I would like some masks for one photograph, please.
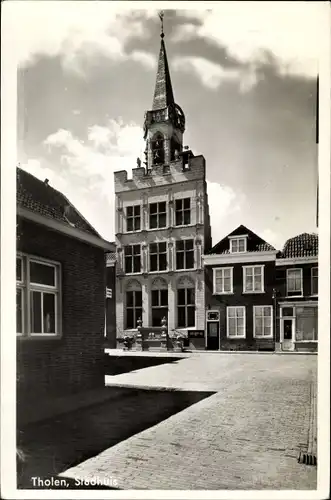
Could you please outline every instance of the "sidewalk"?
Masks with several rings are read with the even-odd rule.
[[[302,356],[311,355],[317,355],[317,352],[308,352],[286,351],[243,351],[235,350],[231,351],[213,350],[191,350],[193,351],[186,350],[182,352],[166,351],[159,352],[155,351],[140,351],[117,349],[105,348],[104,350],[105,354],[112,356],[130,356],[153,357],[187,357],[203,355],[235,354],[239,355],[243,354],[260,355],[272,355],[276,356],[283,355],[304,355]]]

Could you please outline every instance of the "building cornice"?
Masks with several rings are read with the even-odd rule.
[[[305,301],[304,296],[302,301],[295,300],[291,301],[291,299],[283,299],[278,302],[278,305],[284,307],[310,307],[317,307],[318,305],[318,300],[313,301],[311,300],[306,300]]]
[[[281,258],[276,260],[276,266],[284,266],[300,264],[318,263],[318,256],[309,256],[307,257],[286,258]]]
[[[233,239],[248,238],[248,234],[240,234],[238,235],[231,235],[226,238],[230,239]]]
[[[24,208],[18,207],[17,210],[17,214],[18,216],[35,223],[42,225],[50,229],[61,233],[67,236],[72,237],[91,245],[97,247],[110,251],[115,251],[115,247],[113,243],[108,242],[99,237],[76,228],[76,227],[69,226],[61,222],[42,215],[36,213]]]
[[[234,254],[219,254],[203,255],[204,265],[219,265],[240,263],[244,264],[253,262],[257,262],[276,261],[276,251],[268,251],[266,252],[250,252]]]

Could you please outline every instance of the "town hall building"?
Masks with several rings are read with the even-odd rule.
[[[152,110],[146,111],[144,125],[144,137],[146,141],[145,160],[143,164],[137,159],[138,166],[132,170],[132,179],[128,179],[127,171],[114,172],[115,182],[116,212],[115,217],[117,257],[116,302],[116,338],[120,340],[136,331],[138,326],[149,327],[160,327],[166,323],[170,337],[177,334],[189,338],[191,332],[192,338],[199,337],[193,333],[201,330],[201,338],[192,343],[204,348],[205,342],[203,332],[205,328],[205,295],[203,255],[211,249],[211,232],[206,181],[206,165],[203,155],[195,156],[192,151],[183,145],[183,136],[186,124],[184,112],[175,101],[168,64],[163,31],[162,33]]]

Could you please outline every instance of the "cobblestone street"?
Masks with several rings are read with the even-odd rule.
[[[183,390],[217,391],[215,394],[189,407],[158,424],[102,452],[98,455],[66,471],[62,475],[68,477],[116,479],[119,488],[128,489],[316,489],[316,467],[299,464],[297,460],[300,450],[306,452],[311,443],[311,436],[316,436],[315,392],[317,357],[309,355],[225,354],[196,354],[171,364],[156,366],[137,371],[106,378],[106,384],[154,388],[165,387]]]

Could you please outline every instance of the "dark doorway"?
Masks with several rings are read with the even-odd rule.
[[[283,320],[284,336],[284,340],[292,340],[292,319],[285,319]]]
[[[210,350],[219,350],[219,322],[207,322],[207,349]]]

